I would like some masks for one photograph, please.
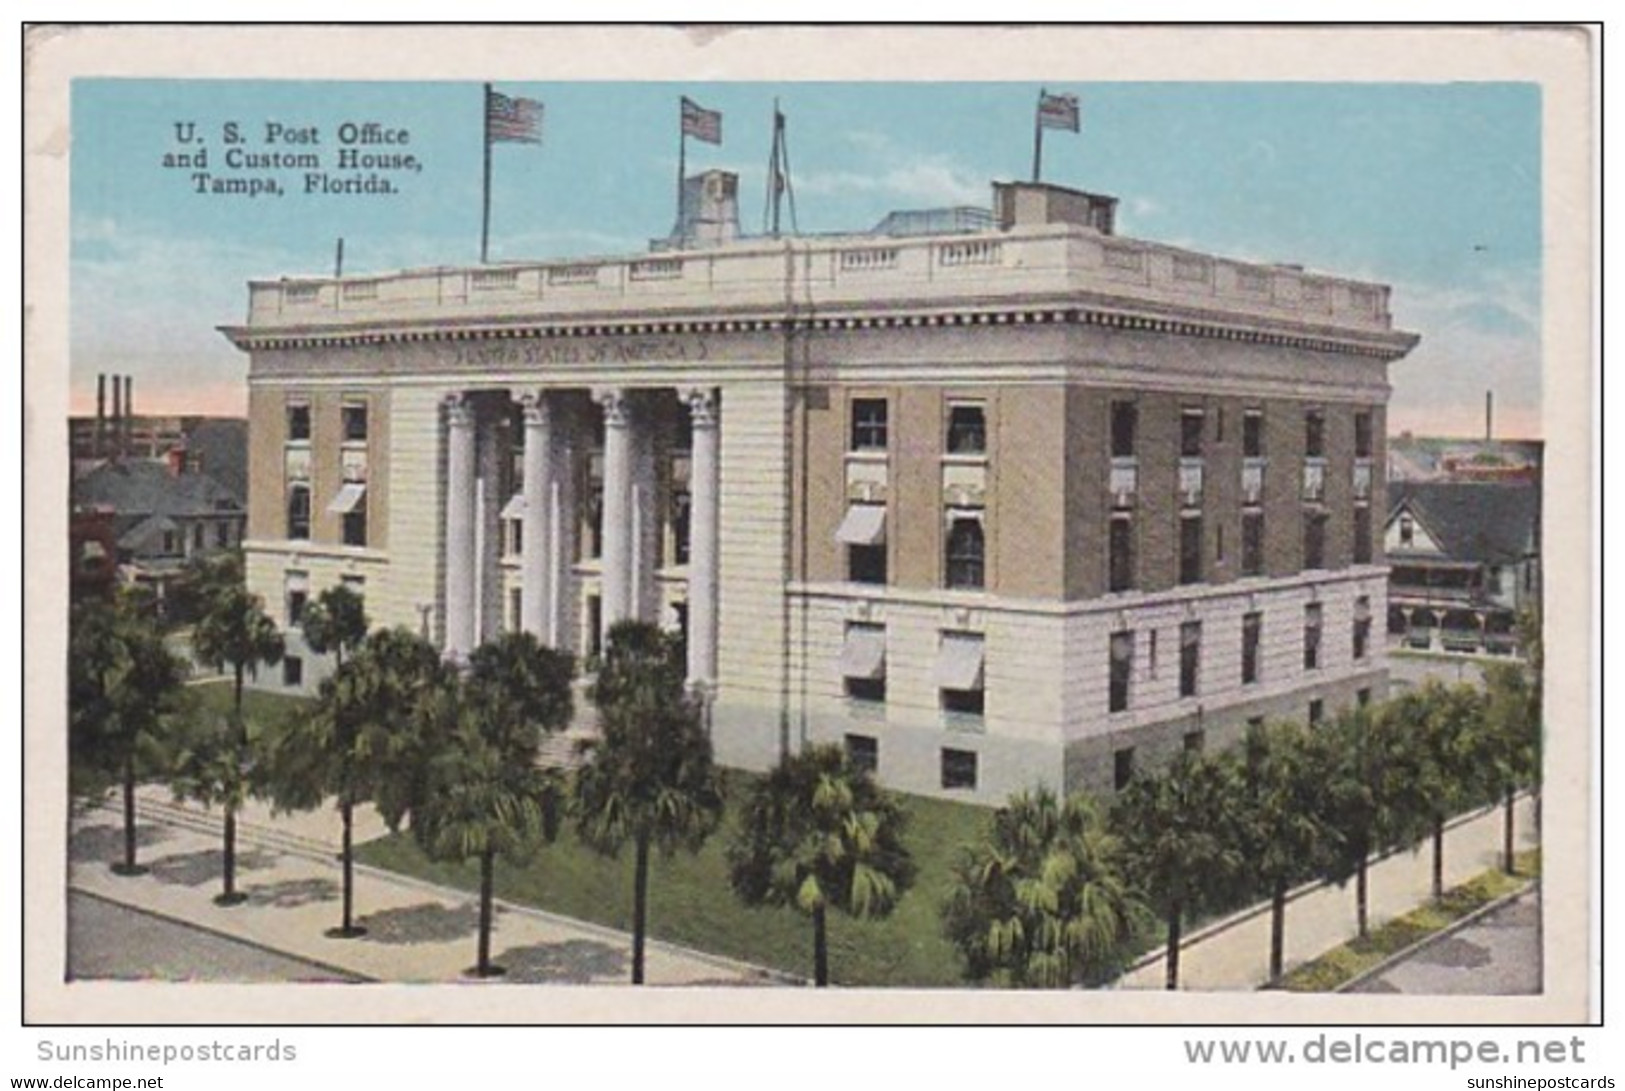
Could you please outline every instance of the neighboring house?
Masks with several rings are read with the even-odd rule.
[[[177,456],[166,461],[124,460],[106,463],[75,481],[71,491],[76,518],[94,512],[111,519],[114,548],[120,573],[127,582],[148,585],[161,600],[171,579],[191,560],[239,547],[243,537],[247,511],[241,498],[207,475],[184,471],[184,460]]]
[[[1538,485],[1450,481],[1390,483],[1385,549],[1391,566],[1389,593],[1389,631],[1414,648],[1466,653],[1516,654],[1515,625],[1521,609],[1538,606],[1540,590],[1540,489]]]

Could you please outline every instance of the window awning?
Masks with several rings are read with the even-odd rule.
[[[366,485],[362,483],[348,483],[343,485],[325,510],[330,514],[344,515],[353,512],[362,501],[366,491]]]
[[[509,519],[523,518],[527,512],[526,496],[521,492],[513,495],[501,511],[500,518]]]
[[[875,680],[883,677],[885,670],[885,630],[879,627],[851,626],[847,630],[839,662],[842,677]]]
[[[850,506],[836,534],[837,541],[848,545],[869,546],[882,544],[885,540],[885,518],[886,510],[883,505],[869,504],[855,504]]]
[[[954,690],[978,690],[983,688],[984,664],[984,640],[981,636],[962,634],[944,634],[935,666],[935,681],[938,688]]]

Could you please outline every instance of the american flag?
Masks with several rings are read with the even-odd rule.
[[[713,145],[720,145],[722,141],[722,115],[720,111],[706,110],[685,96],[681,101],[681,128],[682,134]]]
[[[1051,94],[1046,91],[1041,94],[1038,109],[1038,123],[1042,128],[1059,129],[1075,132],[1080,132],[1080,110],[1078,96],[1070,94]]]
[[[543,104],[535,99],[511,97],[495,91],[488,91],[486,103],[486,130],[488,143],[512,142],[540,144]]]

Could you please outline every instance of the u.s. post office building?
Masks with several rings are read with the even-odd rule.
[[[684,634],[690,682],[703,696],[719,761],[758,770],[809,741],[835,741],[896,789],[992,803],[1034,784],[1104,793],[1183,748],[1227,745],[1260,717],[1316,720],[1384,695],[1385,568],[1381,548],[1387,371],[1418,339],[1392,327],[1388,287],[1294,267],[1231,260],[1115,234],[1115,199],[1041,183],[994,184],[991,207],[894,214],[868,233],[788,237],[741,236],[734,176],[714,171],[691,178],[677,232],[642,255],[253,281],[246,322],[223,331],[250,357],[249,583],[289,631],[290,662],[261,682],[306,691],[328,666],[298,639],[299,611],[324,588],[343,581],[362,593],[373,623],[420,630],[457,658],[504,629],[526,628],[591,668],[611,623],[639,617]]]

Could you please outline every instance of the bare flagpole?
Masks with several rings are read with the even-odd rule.
[[[490,114],[492,87],[491,83],[485,83],[482,103],[484,172],[483,189],[483,205],[480,259],[481,264],[488,264],[488,248],[490,213],[492,158],[492,145],[490,125]]]
[[[683,200],[686,169],[686,148],[687,126],[685,122],[683,101],[680,97],[679,113],[680,111],[679,126],[680,134],[677,176],[676,233],[681,241],[686,234],[686,226],[683,216]]]
[[[1035,112],[1035,128],[1032,179],[1035,184],[1041,180],[1041,163],[1043,136],[1042,115],[1042,105],[1048,89],[1041,89],[1038,108]]]

